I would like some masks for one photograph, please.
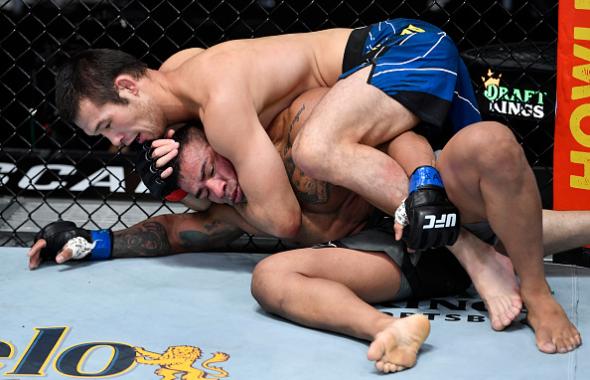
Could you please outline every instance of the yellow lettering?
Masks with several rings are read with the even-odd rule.
[[[580,27],[574,27],[574,39],[579,40],[590,40],[590,28]]]
[[[590,83],[590,64],[583,65],[578,65],[573,67],[572,72],[573,77],[583,82]],[[587,97],[590,97],[590,86],[586,85],[587,86],[576,86],[572,87],[571,94],[571,98],[575,100]],[[590,49],[580,45],[574,43],[574,56],[575,56],[586,61],[590,61]]]
[[[575,0],[575,9],[583,9],[590,10],[590,0]]]
[[[581,104],[573,111],[570,117],[570,130],[575,140],[580,144],[590,149],[590,136],[583,131],[581,127],[582,121],[584,118],[590,116],[590,104]]]
[[[575,100],[590,97],[590,86],[577,86],[572,88],[572,99]]]
[[[585,190],[590,190],[590,153],[588,152],[570,151],[570,160],[572,163],[583,164],[584,166],[584,175],[580,176],[570,175],[570,187],[573,188]]]
[[[578,80],[583,82],[590,83],[590,64],[586,64],[584,65],[578,65],[573,67],[572,72],[572,76]],[[571,98],[574,100],[590,97],[590,85],[585,85],[581,86],[572,86]]]
[[[582,59],[586,61],[590,61],[590,49],[578,44],[574,44],[574,49],[573,49],[575,58],[576,57]]]
[[[588,83],[590,83],[590,64],[586,64],[584,65],[578,65],[573,67],[572,73],[573,77],[581,81]]]

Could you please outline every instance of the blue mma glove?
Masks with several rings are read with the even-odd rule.
[[[152,196],[160,200],[165,199],[169,201],[179,201],[183,199],[187,193],[180,189],[177,184],[178,176],[178,169],[175,164],[176,159],[170,162],[167,166],[160,169],[155,167],[155,159],[150,155],[152,154],[151,141],[144,143],[137,157],[135,167],[138,174],[150,192]],[[165,179],[161,179],[161,174],[166,168],[171,166],[174,169],[173,174]]]
[[[54,261],[58,253],[65,245],[73,251],[73,259],[80,259],[86,257],[92,260],[103,260],[110,259],[112,254],[112,234],[110,230],[103,230],[93,231],[84,229],[77,227],[75,223],[68,221],[57,221],[49,224],[41,229],[37,234],[35,238],[35,242],[41,239],[46,241],[46,247],[40,253],[43,261]]]
[[[458,237],[461,227],[459,211],[448,199],[442,180],[438,171],[433,166],[421,166],[416,169],[410,177],[409,194],[404,203],[407,216],[407,223],[403,231],[403,238],[409,248],[419,250],[441,247],[454,244]]]

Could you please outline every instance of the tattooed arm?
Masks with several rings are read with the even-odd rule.
[[[252,228],[246,224],[233,208],[223,205],[213,205],[207,211],[188,214],[182,214],[164,215],[151,218],[137,224],[127,229],[113,232],[113,249],[112,254],[114,258],[139,257],[152,257],[180,253],[210,250],[224,247],[225,245],[241,236],[245,231],[252,232]]]
[[[243,220],[232,207],[224,205],[215,205],[204,212],[189,214],[164,215],[151,218],[126,229],[112,232],[112,249],[108,253],[108,257],[117,258],[162,256],[177,253],[210,250],[223,247],[240,236],[244,232],[255,233],[256,231]],[[53,231],[57,234],[51,237],[52,249],[59,250],[54,260],[58,263],[63,263],[72,259],[73,254],[72,250],[66,246],[58,248],[54,245],[62,244],[56,235],[62,233],[84,236],[92,232],[79,228],[74,224],[70,222],[59,221],[62,231]],[[42,251],[47,245],[46,236],[41,236],[30,249],[27,254],[30,269],[36,269],[43,261]]]

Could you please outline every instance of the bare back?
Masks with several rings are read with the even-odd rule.
[[[296,236],[301,222],[301,209],[292,190],[282,162],[266,131],[271,121],[299,95],[308,89],[331,86],[335,83],[341,71],[345,48],[351,29],[331,29],[318,32],[267,37],[255,39],[228,41],[200,52],[185,60],[173,70],[166,72],[166,84],[178,103],[182,104],[182,110],[176,114],[183,114],[186,119],[199,118],[203,123],[207,139],[214,150],[232,162],[248,203],[235,208],[242,217],[261,231],[284,238]]]
[[[289,106],[292,100],[308,89],[333,86],[341,72],[345,47],[351,30],[339,28],[309,33],[291,34],[259,38],[227,41],[200,52],[185,60],[178,71],[179,83],[185,84],[187,93],[199,92],[201,87],[205,92],[218,94],[227,91],[237,91],[231,95],[238,97],[247,96],[242,92],[237,93],[238,89],[245,90],[253,103],[262,125],[266,127],[279,112]],[[199,86],[194,86],[190,79],[197,76],[188,74],[194,70],[201,72]]]

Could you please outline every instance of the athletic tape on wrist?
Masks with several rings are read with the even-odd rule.
[[[111,258],[112,244],[111,230],[104,229],[104,230],[91,231],[91,235],[93,242],[95,245],[92,250],[89,258],[92,260],[106,260]]]
[[[394,216],[395,222],[403,226],[409,225],[409,221],[407,215],[405,204],[405,198],[400,205],[396,210],[394,214]]]
[[[419,188],[427,186],[434,186],[444,188],[444,186],[438,170],[431,166],[421,166],[416,169],[412,174],[410,178],[409,189],[409,193],[413,192]]]
[[[91,253],[93,248],[95,247],[96,243],[92,243],[88,242],[85,238],[79,236],[68,240],[63,249],[70,249],[72,252],[72,259],[77,260],[81,259],[85,257],[90,253]]]

